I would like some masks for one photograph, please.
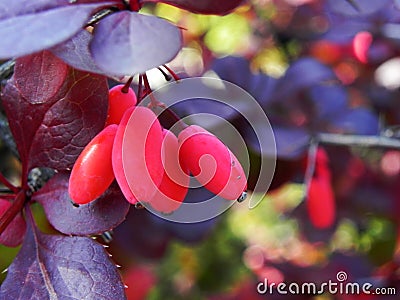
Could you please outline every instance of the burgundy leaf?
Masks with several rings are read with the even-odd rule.
[[[124,220],[128,212],[130,205],[125,199],[120,190],[117,184],[114,183],[101,197],[91,203],[77,207],[73,206],[72,201],[68,193],[68,175],[64,173],[59,173],[52,178],[40,191],[33,196],[33,200],[39,202],[44,208],[46,214],[49,221],[56,229],[65,234],[82,235],[86,235],[99,234],[114,228]]]
[[[9,268],[7,276],[0,289],[0,299],[108,299],[112,300],[119,299],[126,299],[124,292],[124,287],[116,267],[109,259],[108,255],[102,246],[88,237],[69,237],[58,235],[50,235],[44,234],[29,226],[22,248]]]
[[[27,8],[23,8],[18,1],[13,1],[19,5],[13,4],[10,10],[4,7],[11,1],[7,1],[7,3],[0,7],[0,35],[2,38],[0,50],[0,59],[23,56],[51,47],[66,40],[78,32],[86,23],[94,12],[104,6],[104,3],[71,5],[65,5],[65,1],[57,1],[58,7],[49,3],[49,1],[40,1],[40,3],[35,5],[27,4]],[[22,9],[15,11],[15,7]],[[24,3],[29,1],[23,1]]]
[[[90,45],[90,50],[97,65],[101,68],[108,74],[113,74],[117,76],[131,75],[138,73],[142,73],[150,69],[166,63],[173,59],[181,48],[182,44],[182,38],[180,30],[172,24],[158,17],[139,14],[135,12],[122,11],[106,17],[95,26],[93,39]]]
[[[105,76],[93,75],[70,68],[64,63],[49,52],[45,51],[40,53],[17,59],[13,78],[7,83],[2,96],[3,104],[9,119],[10,127],[15,139],[26,174],[32,167],[48,167],[60,170],[64,170],[72,167],[75,160],[86,144],[103,128],[107,114],[108,88]]]
[[[92,34],[85,30],[81,30],[74,36],[70,39],[65,42],[61,43],[50,49],[51,52],[69,65],[77,69],[94,73],[102,74],[104,73],[95,63],[89,50],[89,44],[92,39]]]
[[[195,0],[145,0],[142,2],[161,2],[165,3],[187,10],[195,13],[206,14],[211,14],[224,15],[230,12],[244,2],[243,0],[201,0],[203,1]]]
[[[19,212],[7,227],[0,235],[0,244],[10,247],[15,247],[21,244],[25,234],[26,228],[26,223],[21,214]],[[12,204],[7,200],[0,198],[0,217],[10,208]]]

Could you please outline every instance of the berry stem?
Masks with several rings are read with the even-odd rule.
[[[156,99],[152,93],[152,91],[146,74],[143,75],[143,80],[146,92],[144,96],[145,96],[149,95],[151,103],[150,104],[151,108],[160,106],[161,107],[165,107],[165,104],[162,103]]]
[[[19,189],[6,179],[3,174],[0,171],[0,182],[2,183],[13,192],[16,193],[18,193]]]
[[[157,69],[161,72],[164,77],[166,81],[170,81],[172,79],[171,75],[167,74],[161,67],[157,67]]]
[[[179,81],[180,79],[180,77],[170,68],[166,65],[163,65],[164,68],[171,74],[175,81]]]
[[[314,140],[312,140],[309,147],[308,152],[308,156],[306,169],[304,177],[304,187],[305,185],[304,194],[304,199],[306,199],[308,194],[311,182],[315,172],[316,160],[318,147],[318,143]]]
[[[149,108],[155,110],[153,109],[160,108],[162,109],[177,123],[181,130],[182,130],[189,126],[183,122],[178,115],[170,109],[163,103],[157,100],[151,91],[151,88],[148,79],[146,75],[144,75],[143,78],[144,84],[146,91],[150,91],[150,94],[149,94],[151,102],[149,105]]]
[[[143,91],[143,75],[141,74],[139,75],[138,88],[138,101],[137,105],[138,104],[142,101],[144,97],[142,97]]]
[[[127,94],[129,91],[129,89],[133,80],[133,76],[131,76],[127,82],[125,84],[121,90],[121,92]]]
[[[1,191],[0,194],[0,198],[3,199],[7,200],[11,200],[15,199],[16,195],[14,194],[3,193],[3,191]]]
[[[10,208],[0,217],[0,234],[3,232],[15,217],[22,209],[26,201],[26,195],[24,190],[20,190],[16,196],[15,200],[12,204]]]

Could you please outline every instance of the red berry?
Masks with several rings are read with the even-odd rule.
[[[128,300],[140,300],[147,299],[147,297],[152,288],[155,286],[157,279],[152,269],[144,265],[134,265],[127,270],[123,275],[123,282],[127,285],[126,294]]]
[[[361,62],[364,63],[368,63],[368,52],[370,48],[373,41],[373,37],[371,33],[364,31],[357,33],[353,40],[353,49],[355,57]]]
[[[108,114],[105,127],[111,124],[119,124],[126,110],[136,105],[137,103],[137,99],[136,95],[133,90],[129,86],[127,93],[122,90],[126,85],[117,85],[109,90],[109,99]]]
[[[335,221],[336,210],[335,199],[331,183],[331,175],[328,163],[328,158],[324,150],[320,148],[318,151],[316,160],[315,173],[310,184],[307,197],[307,209],[311,222],[316,228],[323,229],[329,228]]]
[[[118,126],[116,125],[109,125],[96,136],[92,140],[84,149],[74,164],[69,181],[69,194],[74,203],[81,204],[85,204],[94,200],[106,191],[114,179],[114,175],[113,171],[111,158],[113,145]]]
[[[181,165],[187,166],[190,171],[197,180],[209,190],[223,198],[230,200],[237,200],[247,188],[247,181],[246,176],[240,163],[231,151],[214,135],[197,125],[192,125],[183,130],[178,137],[180,147],[179,152],[179,157]]]
[[[118,128],[113,148],[112,158],[114,174],[121,189],[128,201],[133,204],[139,201],[148,202],[156,192],[163,176],[163,168],[161,158],[161,149],[163,137],[161,126],[155,114],[148,108],[139,106],[128,109],[124,115]]]
[[[25,234],[26,230],[26,223],[21,214],[19,212],[7,227],[0,235],[0,244],[4,245],[8,247],[16,247],[21,244]],[[12,204],[8,201],[0,198],[0,217],[10,208]]]
[[[154,209],[158,211],[166,214],[170,213],[179,208],[187,193],[190,179],[188,170],[182,170],[179,163],[178,156],[178,149],[179,149],[177,137],[171,132],[164,129],[163,133],[164,137],[162,149],[162,159],[164,167],[164,172],[162,180],[156,193],[149,202]]]

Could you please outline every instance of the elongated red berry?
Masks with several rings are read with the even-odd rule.
[[[128,109],[124,115],[118,128],[113,148],[112,158],[114,174],[121,189],[128,201],[133,204],[139,201],[148,202],[156,192],[163,176],[163,168],[161,158],[161,149],[163,137],[161,126],[155,114],[148,108],[139,106]]]
[[[0,244],[4,245],[8,247],[15,247],[21,244],[25,234],[26,230],[26,223],[21,214],[19,212],[7,227],[0,235]],[[4,199],[0,199],[0,217],[10,208],[12,204],[8,201]]]
[[[247,186],[247,181],[246,176],[240,163],[231,151],[214,135],[197,125],[191,125],[185,129],[179,134],[178,139],[180,147],[179,152],[179,158],[182,165],[187,166],[190,171],[197,180],[209,190],[223,198],[230,200],[235,200],[241,197]]]
[[[162,158],[164,169],[164,173],[160,184],[157,191],[153,197],[149,202],[154,210],[167,214],[172,212],[179,208],[187,193],[190,179],[188,170],[182,170],[179,163],[178,156],[179,147],[177,138],[170,130],[163,130]]]
[[[306,202],[307,208],[311,223],[317,228],[324,229],[331,227],[335,221],[336,209],[335,199],[331,183],[331,175],[328,163],[328,157],[324,150],[320,148],[317,153],[315,171],[315,173],[310,183]]]
[[[109,99],[108,114],[105,127],[111,124],[119,124],[126,110],[136,105],[137,103],[137,98],[135,92],[129,87],[126,92],[125,89],[126,89],[125,85],[117,85],[109,90]]]
[[[106,191],[114,179],[114,175],[113,171],[111,158],[113,145],[118,126],[114,124],[106,127],[97,135],[93,139],[84,149],[78,158],[73,167],[69,181],[69,194],[73,202],[80,204],[85,204],[94,200]]]

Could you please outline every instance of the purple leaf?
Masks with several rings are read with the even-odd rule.
[[[332,122],[331,126],[334,127],[330,130],[334,129],[333,132],[341,132],[350,134],[369,135],[375,135],[379,133],[379,121],[377,116],[372,112],[364,108],[355,108],[336,116],[331,122]]]
[[[322,64],[318,61],[312,58],[306,57],[298,60],[292,64],[286,72],[284,76],[278,81],[275,91],[276,89],[277,94],[276,98],[279,99],[297,91],[304,88],[309,88],[313,86],[322,82],[328,81],[337,79],[332,69]]]
[[[96,64],[89,50],[89,44],[92,39],[92,34],[85,30],[81,30],[74,36],[70,39],[65,42],[61,43],[50,49],[51,52],[69,65],[77,69],[94,73],[102,74],[104,73]]]
[[[295,159],[300,157],[305,152],[310,141],[310,136],[306,130],[302,128],[297,128],[293,127],[287,128],[285,127],[273,126],[274,133],[276,145],[276,153],[279,158],[290,159]]]
[[[43,206],[48,219],[52,226],[59,231],[65,234],[80,235],[88,235],[99,234],[112,229],[119,225],[123,221],[128,212],[130,205],[125,199],[118,186],[114,184],[99,198],[88,204],[77,207],[73,206],[72,201],[68,193],[68,175],[64,173],[59,173],[52,178],[40,191],[33,196],[33,200],[38,202]]]
[[[26,173],[33,167],[47,167],[62,170],[72,167],[77,157],[84,147],[103,127],[107,113],[108,97],[108,89],[105,77],[74,70],[45,50],[44,52],[17,59],[13,77],[7,84],[2,94],[3,105],[9,118],[10,128],[17,143],[18,150]]]
[[[213,62],[212,68],[218,75],[221,79],[229,81],[237,85],[246,90],[248,90],[250,80],[253,75],[250,70],[249,61],[244,58],[240,57],[228,56],[228,57],[217,59]]]
[[[367,0],[369,1],[361,0],[328,0],[328,4],[331,10],[337,13],[350,16],[354,16],[369,15],[374,13],[387,6],[391,0]]]
[[[337,114],[339,114],[347,109],[347,105],[348,97],[347,93],[341,85],[331,85],[316,85],[309,90],[309,96],[312,100],[314,104],[317,111],[318,118],[325,120],[325,118],[332,116],[332,118],[336,118]]]
[[[167,228],[162,224],[155,223],[150,217],[151,213],[145,209],[139,210],[131,206],[130,212],[128,213],[126,221],[124,222],[114,230],[113,240],[119,249],[121,249],[127,255],[137,255],[152,259],[157,259],[162,257],[166,252],[170,239],[170,234]]]
[[[348,44],[354,37],[358,32],[365,31],[369,31],[373,30],[373,25],[370,23],[363,20],[355,19],[356,20],[351,19],[347,19],[332,17],[332,24],[329,30],[323,35],[323,39],[329,40],[337,43]]]
[[[9,10],[5,6],[9,1],[0,8],[1,19],[0,22],[0,35],[2,38],[0,50],[0,59],[23,56],[51,47],[69,38],[78,32],[86,23],[94,12],[106,4],[92,4],[66,5],[65,1],[57,1],[58,6],[49,3],[51,1],[42,1],[38,4],[29,4],[37,1],[22,1],[28,5],[24,8],[17,0],[18,5],[13,4]]]
[[[0,0],[0,19],[4,19],[21,15],[34,13],[55,8],[68,5],[70,1],[66,0],[38,0],[34,1],[28,0],[10,1],[6,0]]]
[[[222,79],[233,83],[241,87],[251,94],[261,105],[266,105],[271,99],[277,80],[264,74],[253,74],[250,69],[249,61],[241,57],[228,56],[214,61],[212,68],[218,75]]]
[[[244,2],[243,0],[201,0],[203,1],[195,0],[145,0],[141,2],[160,2],[165,3],[187,10],[195,13],[206,14],[211,14],[224,15],[230,12]]]
[[[7,276],[0,289],[0,299],[108,299],[112,300],[119,299],[126,299],[124,292],[124,287],[116,267],[109,259],[108,255],[102,246],[90,238],[84,237],[69,237],[58,235],[49,235],[41,233],[30,225],[28,229],[22,248],[9,268]]]
[[[150,69],[166,63],[174,58],[181,48],[182,44],[182,38],[180,30],[172,24],[164,20],[157,17],[144,15],[134,12],[122,11],[106,17],[95,26],[93,39],[90,45],[90,50],[97,65],[108,74],[113,74],[117,76],[132,75],[138,73],[142,73]]]

